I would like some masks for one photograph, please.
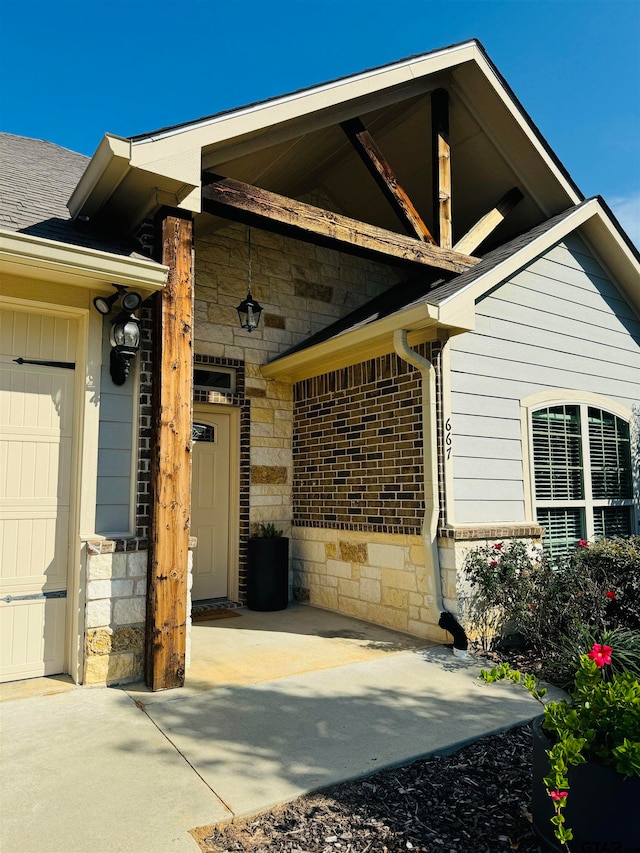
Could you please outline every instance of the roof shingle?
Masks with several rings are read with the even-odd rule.
[[[0,132],[0,228],[73,245],[81,246],[120,255],[145,257],[136,251],[136,245],[119,237],[96,231],[88,224],[71,220],[66,204],[89,162],[89,158],[46,141]]]

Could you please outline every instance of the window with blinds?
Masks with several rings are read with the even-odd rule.
[[[574,548],[577,542],[583,538],[583,527],[582,510],[577,508],[544,508],[538,508],[537,516],[538,522],[545,530],[543,542],[544,548],[551,557],[556,558],[567,556]]]
[[[578,541],[631,535],[634,528],[632,469],[629,424],[621,418],[605,410],[583,404],[554,405],[531,413],[534,494],[538,522],[545,528],[544,547],[555,558],[565,556],[574,549]]]
[[[632,498],[631,462],[629,424],[618,417],[602,410],[588,407],[588,428],[593,498]]]
[[[571,500],[584,498],[580,419],[580,412],[578,406],[557,406],[534,412],[532,420],[536,496],[537,500]]]

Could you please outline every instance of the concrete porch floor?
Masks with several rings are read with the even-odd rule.
[[[11,853],[198,853],[192,831],[201,838],[212,824],[256,813],[320,787],[371,774],[381,768],[407,763],[421,756],[446,753],[471,740],[528,721],[540,712],[540,706],[521,687],[510,684],[485,684],[477,680],[481,662],[455,658],[449,650],[395,632],[303,605],[294,605],[285,611],[265,614],[242,611],[240,616],[194,625],[191,669],[184,689],[151,693],[142,685],[127,685],[124,689],[71,688],[61,679],[33,679],[28,694],[2,704],[0,728],[3,770],[0,780],[0,810],[3,814],[2,850]],[[33,691],[36,680],[43,686],[39,695]]]
[[[429,647],[434,643],[366,622],[304,604],[291,603],[286,610],[274,612],[256,612],[244,608],[234,611],[239,616],[194,624],[192,628],[191,662],[186,675],[186,690],[192,692],[210,690],[223,685],[243,686],[385,657],[403,652]]]

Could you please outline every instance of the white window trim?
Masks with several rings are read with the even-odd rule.
[[[636,477],[632,476],[633,497],[629,499],[593,499],[591,495],[592,487],[588,432],[583,426],[587,421],[589,407],[604,409],[629,423],[632,450],[638,441],[638,423],[631,410],[605,396],[593,393],[569,390],[548,390],[528,396],[521,401],[521,422],[523,454],[523,471],[526,518],[532,523],[537,523],[533,450],[532,415],[534,411],[558,405],[576,405],[580,407],[580,414],[585,498],[581,500],[565,501],[543,501],[545,507],[578,507],[584,510],[586,540],[591,541],[594,537],[594,527],[593,514],[585,509],[601,506],[630,506],[632,510],[631,525],[634,532],[638,532],[638,486]]]

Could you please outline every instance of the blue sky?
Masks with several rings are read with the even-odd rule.
[[[0,130],[42,138],[90,156],[105,132],[129,136],[273,96],[474,37],[478,38],[585,195],[601,194],[610,203],[636,243],[640,245],[640,0],[353,0],[75,0],[3,2],[0,44]]]

